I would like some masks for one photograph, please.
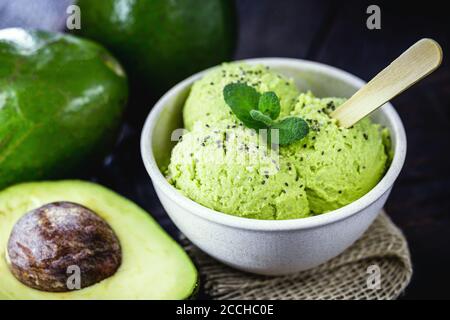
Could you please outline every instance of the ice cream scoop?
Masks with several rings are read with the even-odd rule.
[[[351,128],[343,128],[339,126],[337,121],[329,117],[329,113],[344,103],[346,99],[330,98],[317,98],[311,93],[300,94],[291,114],[302,117],[310,124],[310,132],[304,139],[280,149],[280,156],[293,164],[300,178],[306,185],[306,192],[310,211],[313,216],[339,208],[356,200],[371,190],[383,176],[389,164],[389,152],[390,138],[388,130],[373,122],[368,118],[363,119]]]
[[[239,82],[249,84],[260,92],[273,91],[280,98],[281,110],[280,116],[285,116],[291,111],[295,99],[299,93],[293,81],[273,71],[268,67],[261,65],[252,65],[241,63],[225,63],[209,72],[201,79],[195,82],[187,99],[183,111],[183,117],[185,128],[190,131],[196,122],[200,121],[207,124],[211,124],[221,120],[231,120],[238,123],[238,119],[233,114],[223,98],[223,89],[227,84]]]
[[[205,206],[225,213],[248,218],[273,220],[302,218],[311,215],[305,190],[306,184],[299,176],[294,165],[260,142],[258,134],[253,130],[240,125],[235,125],[228,121],[224,122],[207,125],[197,122],[193,130],[183,135],[182,139],[173,149],[167,177],[170,182],[186,196]]]

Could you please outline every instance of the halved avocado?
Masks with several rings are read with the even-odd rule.
[[[0,299],[164,299],[184,299],[192,296],[197,286],[197,270],[188,256],[176,242],[166,234],[148,213],[130,201],[99,185],[87,182],[69,181],[27,183],[9,187],[0,193]],[[43,210],[50,210],[49,207],[64,210],[80,208],[88,219],[83,232],[91,232],[92,221],[104,221],[100,228],[113,230],[108,237],[116,239],[120,245],[121,259],[116,259],[119,268],[111,268],[113,274],[105,276],[103,280],[74,291],[52,292],[40,289],[41,284],[36,281],[38,289],[28,286],[17,274],[13,265],[15,258],[13,248],[24,251],[24,258],[34,254],[20,239],[31,238],[33,231],[28,234],[17,232],[24,229],[34,230],[43,226],[30,225],[34,220],[30,218]],[[98,235],[80,239],[88,239],[90,247],[106,248],[101,244],[93,245],[91,241],[99,241]],[[58,261],[47,264],[54,266],[69,257],[62,257]],[[104,259],[105,252],[103,250],[100,260],[107,264],[109,260]],[[54,231],[55,223],[49,223],[48,230]],[[47,233],[40,233],[46,241],[50,239]],[[117,245],[111,255],[117,255]],[[96,259],[95,255],[87,260],[91,262]],[[63,241],[57,237],[53,241]],[[55,258],[51,254],[49,259]],[[54,268],[49,270],[56,272]],[[33,243],[32,239],[28,243]]]

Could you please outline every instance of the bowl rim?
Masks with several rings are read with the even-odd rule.
[[[391,134],[395,135],[396,141],[393,158],[389,168],[381,180],[365,195],[346,206],[318,215],[310,217],[284,220],[262,220],[246,218],[223,213],[206,207],[185,196],[168,182],[158,167],[152,149],[153,132],[160,115],[168,100],[172,98],[201,77],[210,70],[219,67],[215,66],[195,74],[182,81],[173,87],[159,99],[150,112],[145,122],[141,136],[141,155],[146,169],[156,189],[160,189],[167,197],[193,214],[214,223],[241,229],[264,231],[295,230],[313,228],[333,223],[350,217],[368,207],[390,190],[399,174],[405,161],[406,153],[406,136],[403,123],[391,103],[387,103],[381,107],[382,111],[392,123]],[[366,82],[359,78],[343,70],[321,63],[301,59],[287,58],[260,58],[239,60],[237,61],[252,64],[262,64],[271,67],[283,66],[303,70],[308,70],[326,74],[357,87],[363,86]]]

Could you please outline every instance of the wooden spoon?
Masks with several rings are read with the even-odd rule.
[[[351,126],[387,102],[435,70],[441,64],[442,58],[442,50],[439,44],[435,40],[425,38],[420,40],[414,44],[358,91],[349,99],[333,112],[332,111],[331,116],[339,121],[340,126],[347,127]]]

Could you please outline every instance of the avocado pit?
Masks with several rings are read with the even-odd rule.
[[[39,290],[53,292],[61,292],[72,291],[67,287],[68,267],[77,266],[80,271],[80,288],[85,288],[101,281],[115,274],[121,263],[122,259],[121,247],[118,239],[111,227],[101,218],[91,210],[81,205],[69,202],[54,202],[40,207],[29,212],[19,219],[13,228],[7,246],[7,260],[10,271],[20,281],[28,286]]]

